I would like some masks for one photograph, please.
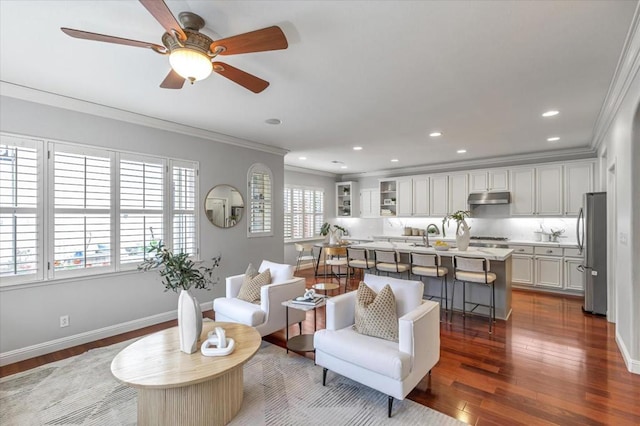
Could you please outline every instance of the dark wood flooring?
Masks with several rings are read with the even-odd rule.
[[[463,317],[458,313],[454,314],[452,323],[441,323],[441,357],[431,376],[427,376],[407,398],[471,424],[488,425],[640,425],[640,376],[628,373],[615,342],[615,326],[601,317],[586,315],[581,311],[582,299],[516,290],[513,294],[513,314],[508,322],[498,321],[493,334],[489,336],[486,318],[479,317]],[[88,350],[147,334],[175,325],[175,320],[53,353],[0,368],[0,378],[82,353]],[[284,347],[284,330],[265,337],[270,342]],[[296,274],[306,277],[308,288],[316,281],[310,269]],[[313,314],[309,313],[303,327],[305,332],[313,332]],[[317,327],[324,327],[324,315],[319,309]],[[297,326],[292,326],[291,333],[297,333]],[[351,285],[355,288],[358,280],[352,280]],[[205,316],[213,317],[212,311]]]

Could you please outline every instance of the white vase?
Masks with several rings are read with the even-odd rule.
[[[330,231],[329,236],[330,234],[329,243],[332,245],[337,245],[339,242],[339,236],[337,231]]]
[[[198,350],[198,340],[202,331],[202,315],[200,307],[195,297],[191,294],[189,290],[181,290],[178,301],[178,323],[180,350],[188,354],[192,354]]]
[[[458,228],[456,235],[456,246],[459,251],[466,251],[469,245],[470,241],[470,230],[466,222],[467,221],[462,220]]]

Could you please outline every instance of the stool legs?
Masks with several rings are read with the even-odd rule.
[[[489,308],[489,334],[492,334],[493,330],[493,325],[496,321],[495,304],[495,288],[494,283],[487,284],[490,288],[489,305],[483,305],[472,302],[468,302],[476,306],[470,311],[472,312],[479,306],[485,306]],[[468,303],[466,299],[466,288],[467,282],[454,280],[452,291],[452,297],[451,308],[450,321],[452,321],[453,313],[453,306],[455,295],[455,285],[457,281],[463,284],[463,288],[462,314],[464,318],[466,315],[466,304]]]

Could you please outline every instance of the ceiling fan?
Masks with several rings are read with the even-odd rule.
[[[212,71],[225,77],[255,93],[259,93],[268,87],[269,82],[225,63],[213,60],[219,55],[229,55],[285,49],[289,46],[285,36],[279,27],[273,26],[215,41],[198,31],[206,25],[202,17],[190,12],[180,12],[179,17],[182,27],[177,21],[163,0],[138,0],[164,28],[166,31],[162,37],[163,46],[156,44],[67,28],[60,28],[64,33],[75,38],[148,48],[162,55],[169,55],[171,70],[159,87],[169,89],[181,89],[186,79],[192,83],[207,78]]]

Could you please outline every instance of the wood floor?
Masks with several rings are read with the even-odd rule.
[[[640,425],[640,376],[628,372],[616,345],[614,325],[607,323],[604,318],[582,314],[581,299],[514,290],[512,318],[507,322],[498,321],[493,335],[489,335],[486,318],[463,317],[455,313],[452,323],[441,323],[441,357],[431,376],[426,378],[409,394],[408,398],[470,424],[483,425]],[[81,353],[92,348],[108,345],[175,325],[175,320],[6,366],[0,368],[0,378]],[[284,346],[284,330],[265,337],[267,341]],[[296,274],[307,278],[307,287],[316,282],[310,269]],[[313,315],[309,313],[303,327],[305,332],[313,332]],[[324,313],[318,310],[318,327],[324,327]],[[297,333],[297,326],[292,326],[291,333]],[[357,279],[350,283],[355,288]]]

